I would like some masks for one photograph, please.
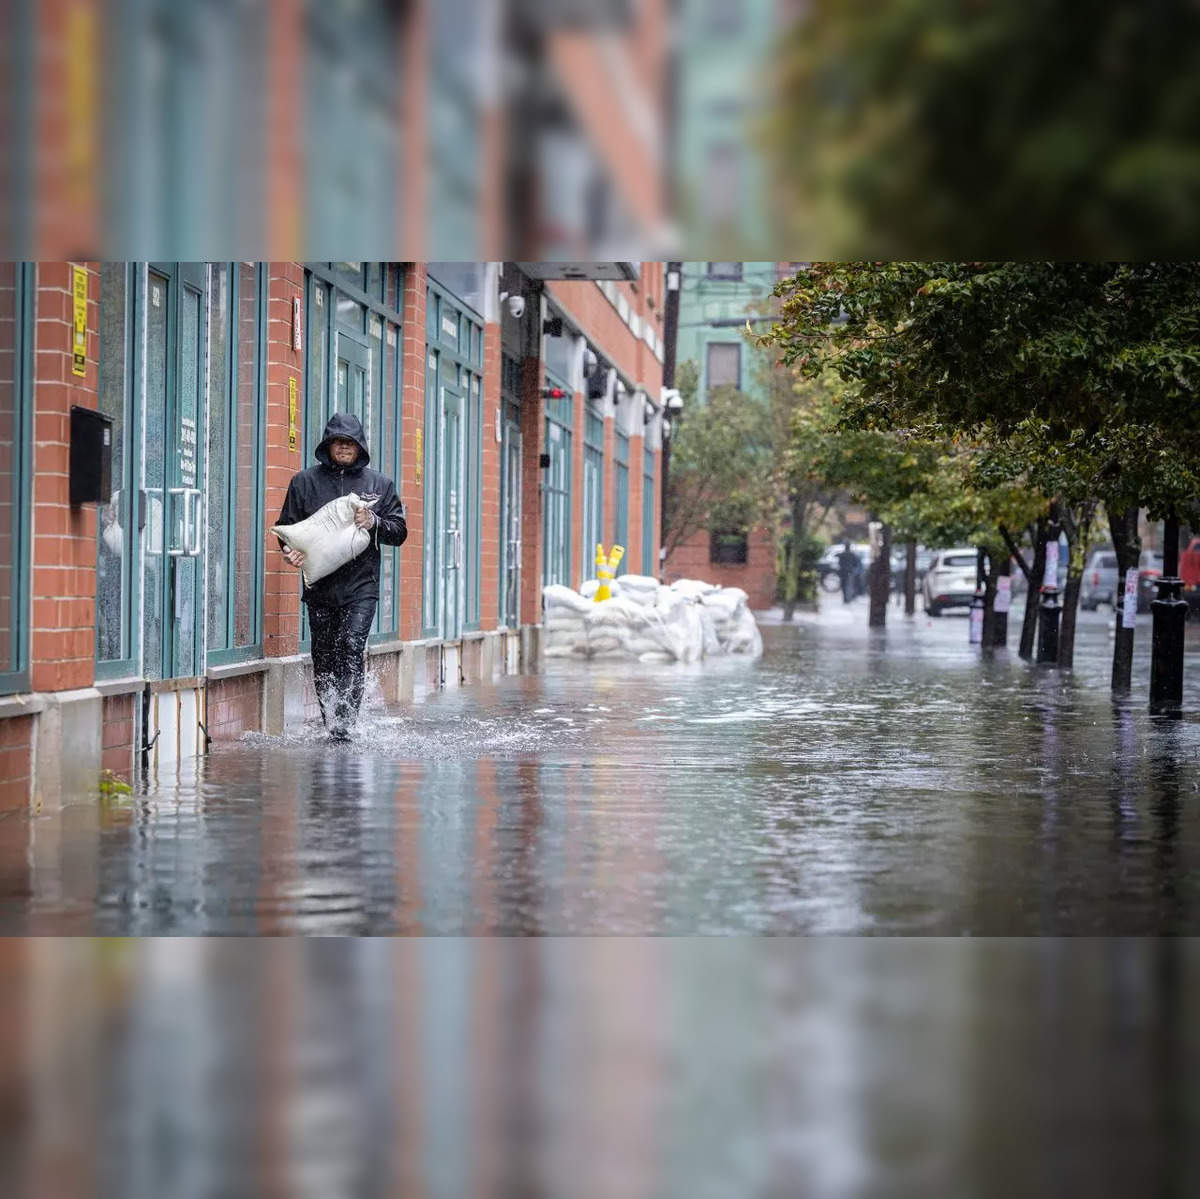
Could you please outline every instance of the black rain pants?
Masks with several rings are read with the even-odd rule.
[[[373,599],[329,608],[310,605],[308,610],[311,635],[311,655],[314,673],[314,685],[326,728],[331,731],[347,731],[356,724],[365,686],[365,649],[377,602]]]

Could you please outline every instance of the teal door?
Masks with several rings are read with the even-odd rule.
[[[205,515],[201,485],[204,418],[203,349],[205,342],[205,266],[199,263],[148,268],[144,296],[146,318],[144,418],[143,503],[138,522],[144,521],[144,580],[142,597],[143,671],[147,679],[189,678],[201,675]]]
[[[442,518],[440,524],[443,539],[442,570],[441,622],[440,635],[443,640],[452,641],[461,639],[464,612],[463,485],[463,465],[464,407],[462,394],[455,386],[443,385],[441,389],[441,473],[439,502]]]
[[[340,328],[336,335],[336,410],[357,416],[362,423],[368,443],[370,439],[369,352],[365,337],[360,340]]]

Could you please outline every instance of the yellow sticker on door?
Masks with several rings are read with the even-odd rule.
[[[86,268],[78,265],[73,265],[73,374],[81,376],[86,374],[88,276]]]

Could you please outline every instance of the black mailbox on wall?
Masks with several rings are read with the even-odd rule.
[[[69,498],[71,506],[93,503],[107,504],[111,497],[112,453],[112,418],[98,411],[74,405],[70,413]]]

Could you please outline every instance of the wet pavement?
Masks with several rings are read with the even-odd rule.
[[[765,628],[761,661],[716,661],[693,667],[548,662],[544,673],[438,695],[404,711],[369,710],[358,742],[334,747],[305,727],[280,740],[253,735],[120,798],[81,797],[58,814],[0,819],[0,932],[8,934],[782,934],[1176,934],[1200,932],[1200,633],[1190,627],[1184,721],[1156,722],[1146,715],[1149,622],[1139,624],[1134,698],[1116,705],[1108,693],[1111,613],[1081,614],[1076,670],[1068,676],[1031,667],[1010,650],[982,663],[962,617],[906,620],[893,609],[887,631],[868,631],[862,602]]]

